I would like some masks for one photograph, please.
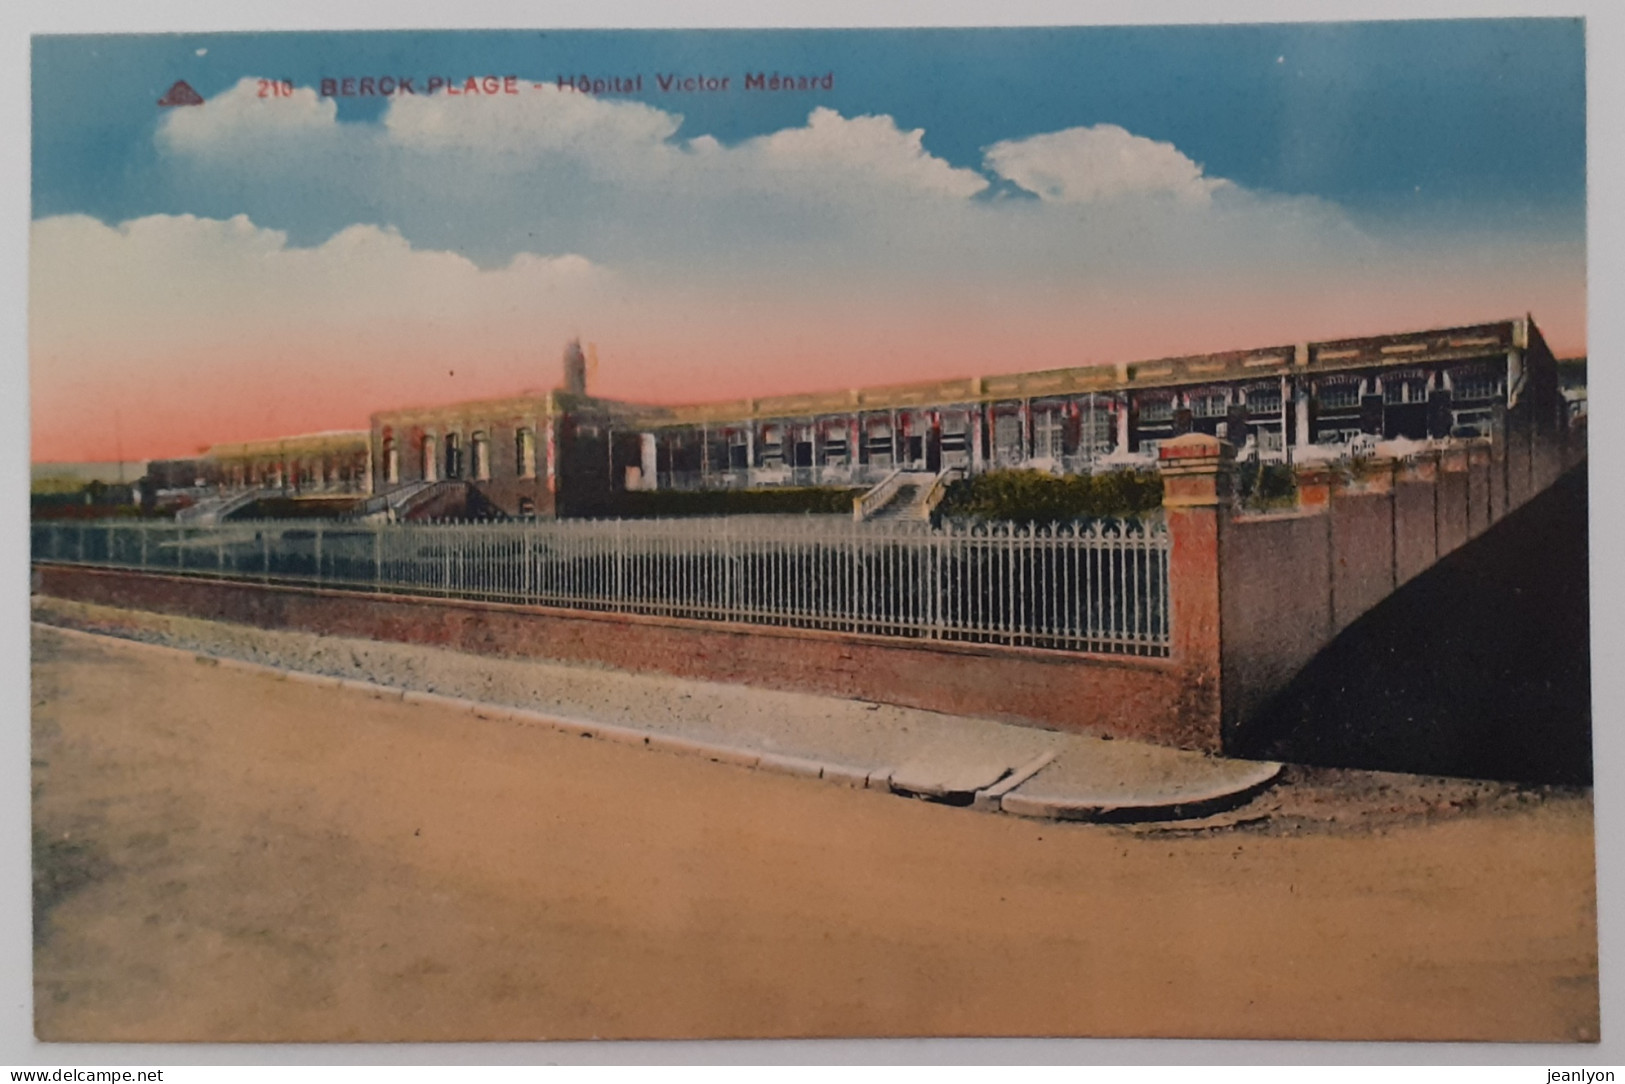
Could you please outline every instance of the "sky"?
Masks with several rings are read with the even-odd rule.
[[[1585,352],[1585,33],[1574,18],[1290,25],[863,31],[366,32],[35,37],[29,302],[33,460],[181,457],[212,443],[366,425],[371,411],[553,387],[570,336],[596,344],[595,393],[664,403],[760,395],[1140,359],[1533,315],[1560,355]],[[343,81],[381,78],[412,79],[413,94],[345,96]],[[156,104],[177,79],[206,99],[200,107]],[[596,95],[558,86],[581,77],[638,84]],[[789,90],[746,85],[756,74],[793,77]],[[689,77],[707,77],[717,89],[680,89]],[[431,77],[466,91],[428,93]]]

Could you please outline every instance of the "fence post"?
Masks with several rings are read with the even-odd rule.
[[[323,550],[322,543],[323,538],[321,525],[319,521],[314,528],[314,549],[315,581],[319,586],[322,576],[322,568]]]
[[[373,541],[374,573],[374,586],[375,592],[382,590],[382,530],[381,525],[375,524]]]
[[[139,524],[140,546],[140,565],[143,570],[147,567],[148,559],[148,542],[150,530],[150,524],[143,521]]]
[[[270,529],[268,526],[262,528],[259,532],[262,544],[262,580],[268,583],[269,575],[269,560],[270,552],[269,533]]]
[[[185,547],[186,535],[184,526],[178,527],[177,546],[177,570],[184,570],[185,565],[186,545]]]
[[[624,575],[625,544],[624,540],[623,521],[617,518],[615,522],[615,553],[616,557],[615,572],[615,608],[618,612],[626,610],[625,602]]]
[[[1193,432],[1161,444],[1158,463],[1164,482],[1164,507],[1170,535],[1169,586],[1170,654],[1185,672],[1177,720],[1171,720],[1170,732],[1153,736],[1164,743],[1213,752],[1222,752],[1226,717],[1222,680],[1222,616],[1220,590],[1220,559],[1223,536],[1229,523],[1235,449],[1230,444],[1208,435]]]

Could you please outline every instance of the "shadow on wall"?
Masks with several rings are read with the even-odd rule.
[[[1345,629],[1254,717],[1238,753],[1315,765],[1498,779],[1534,784],[1588,784],[1592,782],[1586,467],[1582,465],[1561,477],[1551,488],[1408,584]]]

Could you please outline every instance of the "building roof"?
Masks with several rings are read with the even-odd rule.
[[[369,442],[369,433],[365,430],[336,430],[253,441],[214,444],[205,453],[205,458],[218,459],[311,454],[365,450]]]

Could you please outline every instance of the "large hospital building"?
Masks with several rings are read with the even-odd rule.
[[[612,401],[588,393],[585,356],[574,342],[565,351],[563,384],[551,391],[374,413],[368,430],[214,447],[199,468],[199,477],[227,491],[279,491],[293,495],[355,494],[363,511],[402,516],[461,514],[495,516],[594,515],[618,491],[633,490],[875,485],[896,471],[978,473],[1003,467],[1069,473],[1153,463],[1158,442],[1192,431],[1217,435],[1266,461],[1303,460],[1338,454],[1357,441],[1420,441],[1493,435],[1509,410],[1556,418],[1566,411],[1555,359],[1531,318],[1524,317],[1477,325],[1143,361],[677,406]]]

